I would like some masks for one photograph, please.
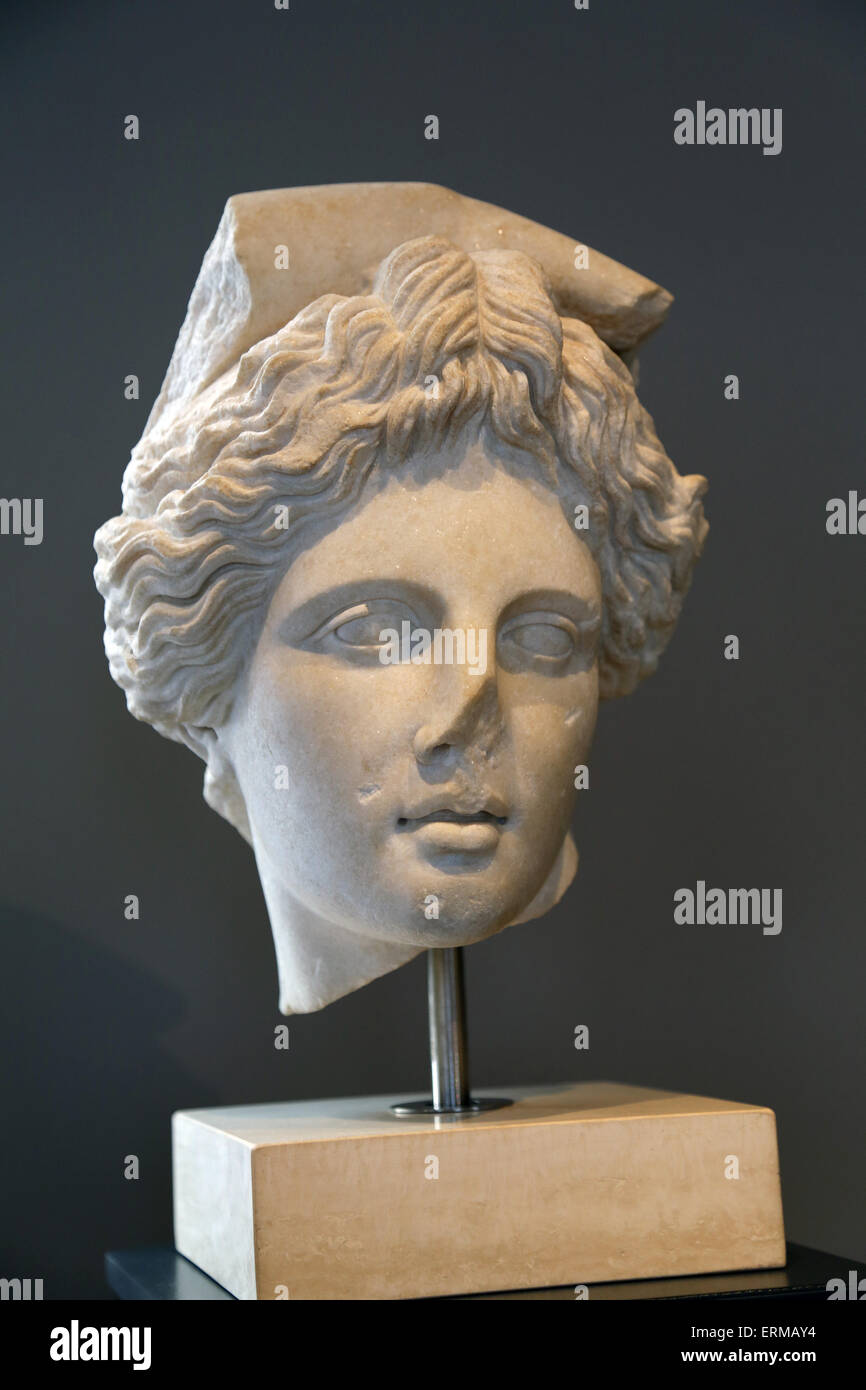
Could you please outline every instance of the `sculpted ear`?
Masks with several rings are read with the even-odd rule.
[[[203,761],[208,762],[212,753],[219,743],[219,736],[216,730],[210,727],[186,725],[184,727],[185,740],[188,745]]]
[[[188,726],[184,727],[186,742],[206,763],[203,791],[204,799],[208,805],[232,824],[245,840],[252,845],[252,835],[245,802],[232,762],[227,750],[225,737],[220,730],[204,726]]]

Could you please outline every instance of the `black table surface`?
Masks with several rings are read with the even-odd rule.
[[[588,1285],[589,1298],[593,1301],[704,1299],[828,1299],[827,1282],[840,1277],[848,1287],[850,1272],[855,1270],[859,1279],[866,1271],[863,1262],[859,1262],[792,1243],[787,1244],[787,1262],[784,1268]],[[235,1297],[169,1246],[108,1252],[105,1257],[106,1278],[113,1293],[122,1300],[160,1300],[236,1301]],[[468,1295],[461,1297],[485,1300],[575,1300],[575,1285],[560,1287]]]

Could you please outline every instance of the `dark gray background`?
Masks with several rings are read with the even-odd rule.
[[[3,266],[7,273],[2,495],[45,498],[44,544],[2,536],[4,934],[2,1276],[44,1277],[46,1296],[103,1296],[102,1250],[170,1240],[169,1113],[179,1107],[423,1088],[426,1080],[423,959],[314,1015],[292,1019],[290,1052],[275,1053],[276,983],[270,936],[251,851],[200,799],[202,765],[128,716],[103,660],[101,603],[92,584],[92,531],[119,508],[121,474],[162,378],[200,261],[230,193],[261,188],[352,180],[432,180],[509,208],[572,235],[658,280],[677,296],[668,323],[643,353],[641,393],[679,470],[708,476],[711,535],[679,630],[658,674],[631,698],[602,708],[592,776],[577,822],[582,871],[565,901],[543,921],[511,930],[467,952],[474,1079],[480,1085],[610,1078],[770,1105],[777,1111],[788,1236],[854,1257],[865,1251],[863,1078],[863,538],[825,535],[826,499],[866,485],[862,462],[862,123],[854,80],[864,35],[856,4],[761,0],[699,5],[682,0],[596,0],[581,14],[568,1],[412,4],[295,0],[286,14],[263,0],[7,7],[4,22]],[[784,108],[783,153],[767,158],[756,148],[678,148],[672,140],[674,108],[707,104]],[[777,938],[752,927],[675,927],[671,895],[701,878],[714,885],[784,888],[784,928]],[[122,140],[122,118],[140,115],[140,142]],[[140,374],[142,400],[123,400],[126,373]],[[141,921],[124,921],[124,895],[140,894]],[[726,633],[742,639],[738,664],[721,656]],[[741,377],[740,402],[722,398],[727,372]],[[123,1180],[123,1157],[140,1156],[141,1180]],[[441,117],[438,144],[422,138],[427,113]],[[572,1047],[577,1023],[591,1027],[590,1052]]]

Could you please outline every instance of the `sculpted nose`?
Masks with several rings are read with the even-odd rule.
[[[502,730],[502,715],[494,663],[484,674],[473,675],[466,667],[439,667],[436,673],[437,678],[431,696],[431,706],[428,719],[417,731],[413,740],[413,748],[418,764],[428,765],[456,760],[460,755],[475,751],[486,757]]]

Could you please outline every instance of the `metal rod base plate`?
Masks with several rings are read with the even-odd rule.
[[[466,1105],[449,1107],[445,1106],[437,1108],[432,1099],[392,1104],[390,1108],[395,1115],[402,1117],[438,1115],[463,1115],[468,1116],[481,1112],[505,1107],[514,1103],[510,1098],[490,1097],[483,1097],[476,1099],[470,1099]]]

